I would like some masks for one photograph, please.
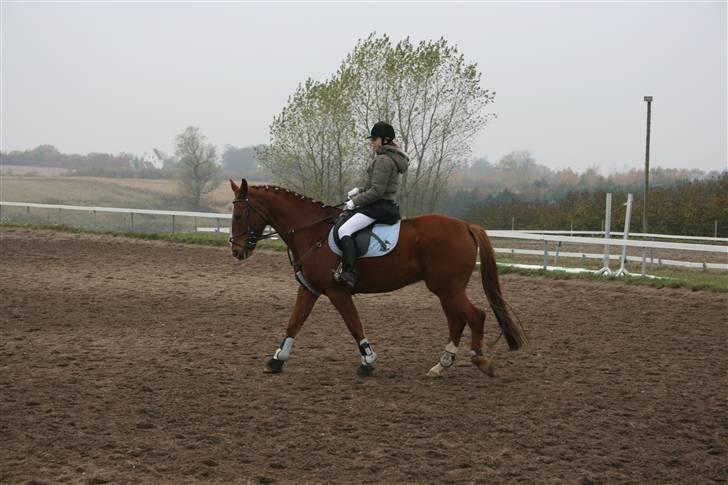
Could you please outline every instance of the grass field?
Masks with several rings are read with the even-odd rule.
[[[16,165],[0,164],[0,175],[14,176],[12,175],[21,176],[61,176],[69,173],[70,169],[55,167],[29,166]]]
[[[177,180],[128,179],[97,177],[51,176],[17,176],[1,175],[0,180],[0,201],[21,202],[144,209],[171,210],[187,210],[191,209],[179,192],[179,186]],[[127,214],[97,214],[94,220],[92,214],[85,212],[32,209],[4,207],[2,211],[2,222],[12,224],[63,225],[92,230],[151,233],[173,231],[172,218],[136,214],[133,219]],[[204,198],[205,212],[230,213],[232,194],[229,184],[226,180]],[[195,221],[188,218],[177,218],[174,222],[176,232],[194,231],[195,224],[206,227],[224,226],[228,224],[226,220],[202,219]]]
[[[508,266],[508,264],[539,264],[532,260],[507,257],[509,258],[498,258],[500,274],[513,273],[526,274],[551,279],[582,279],[603,281],[607,280],[617,282],[650,286],[658,288],[667,287],[685,287],[695,290],[708,290],[722,292],[728,292],[728,272],[681,269],[666,267],[655,267],[646,273],[659,278],[641,278],[639,264],[626,267],[633,275],[622,278],[607,277],[590,273],[577,274],[554,271],[520,269]],[[593,266],[589,269],[598,269],[602,266],[586,265]],[[617,267],[612,266],[612,270],[616,271]]]
[[[175,192],[175,182],[170,180],[116,179],[92,177],[29,177],[3,176],[0,182],[0,192],[3,201],[9,201],[77,205],[92,205],[114,207],[125,207],[145,209],[174,209],[183,204],[182,200]]]
[[[89,205],[130,208],[169,210],[184,210],[189,208],[180,195],[178,181],[172,180],[107,178],[103,177],[43,176],[27,177],[2,175],[0,179],[0,199],[6,201],[77,205]],[[232,194],[228,181],[224,180],[218,187],[205,197],[203,203],[211,212],[229,212]]]

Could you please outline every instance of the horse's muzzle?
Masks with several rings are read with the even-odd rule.
[[[232,256],[241,261],[246,259],[251,256],[256,246],[256,242],[249,239],[242,244],[234,243],[231,237],[230,242]]]
[[[244,247],[240,249],[232,249],[233,258],[240,259],[238,260],[242,261],[249,258],[249,257],[253,255],[253,248]]]

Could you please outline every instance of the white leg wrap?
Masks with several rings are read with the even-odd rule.
[[[453,342],[449,342],[445,347],[445,351],[442,355],[439,362],[433,367],[428,371],[427,375],[433,377],[438,377],[443,374],[445,369],[452,367],[455,361],[456,356],[458,348]]]
[[[372,366],[377,358],[377,354],[373,350],[366,337],[359,342],[359,348],[362,355],[362,364]]]
[[[445,351],[442,355],[440,359],[440,363],[443,368],[449,368],[454,364],[457,352],[457,347],[452,343],[454,342],[450,342],[445,346]]]
[[[280,348],[277,349],[274,355],[274,359],[284,361],[288,360],[293,347],[294,341],[294,337],[286,337],[282,343]]]
[[[445,349],[446,351],[451,353],[456,354],[458,350],[458,347],[451,341],[446,345]]]

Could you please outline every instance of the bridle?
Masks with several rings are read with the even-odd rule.
[[[243,198],[235,198],[232,202],[233,204],[245,202],[246,231],[230,235],[229,242],[232,246],[235,239],[244,236],[248,236],[244,247],[246,251],[252,251],[260,240],[269,239],[279,234],[277,230],[266,234],[258,233],[252,230],[250,217],[251,211],[255,211],[263,220],[264,222],[268,222],[271,219],[261,210],[252,205],[247,197]]]

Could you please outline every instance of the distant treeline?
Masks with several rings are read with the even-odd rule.
[[[526,151],[511,152],[493,164],[481,158],[464,167],[452,177],[450,194],[442,208],[447,213],[463,216],[471,205],[485,203],[497,195],[508,198],[510,194],[515,194],[520,201],[535,202],[544,204],[560,200],[573,192],[642,192],[644,184],[644,171],[638,169],[602,176],[595,167],[579,174],[568,168],[556,171],[535,162],[530,153]],[[696,169],[668,169],[652,167],[650,171],[650,188],[669,187],[686,182],[703,180],[720,176],[719,172],[706,172]]]
[[[230,145],[226,145],[222,157],[221,162],[222,168],[225,174],[231,177],[245,177],[254,181],[265,181],[270,180],[271,176],[261,165],[257,155],[265,149],[266,145],[262,145],[243,147],[237,147]]]
[[[98,170],[132,170],[131,162],[136,158],[132,155],[124,153],[115,155],[102,153],[90,153],[85,155],[75,154],[63,154],[51,145],[41,145],[31,150],[6,152],[0,152],[0,156],[3,164],[15,165],[64,168],[71,170],[85,170],[89,171]]]
[[[73,175],[124,178],[170,179],[175,178],[178,160],[175,156],[169,156],[158,150],[154,149],[155,157],[162,168],[157,168],[154,163],[141,157],[126,153],[115,154],[91,153],[84,155],[62,153],[52,145],[41,145],[31,150],[6,152],[0,152],[0,158],[3,165],[14,165],[64,168],[70,170]],[[238,147],[227,145],[219,162],[226,176],[235,177],[244,176],[254,180],[268,180],[270,176],[266,174],[259,164],[257,153],[264,145],[245,147]]]
[[[515,229],[569,229],[573,226],[574,230],[601,230],[604,224],[606,193],[613,192],[611,230],[622,231],[625,220],[627,193],[632,192],[634,196],[631,220],[631,232],[642,232],[643,191],[611,188],[592,191],[576,190],[568,193],[557,200],[539,199],[531,200],[507,190],[487,196],[469,206],[464,215],[467,220],[480,224],[489,229],[510,229],[515,220]],[[718,237],[728,237],[728,172],[697,180],[678,181],[674,185],[651,188],[648,200],[648,231],[656,233],[713,236],[715,221],[718,221]]]

